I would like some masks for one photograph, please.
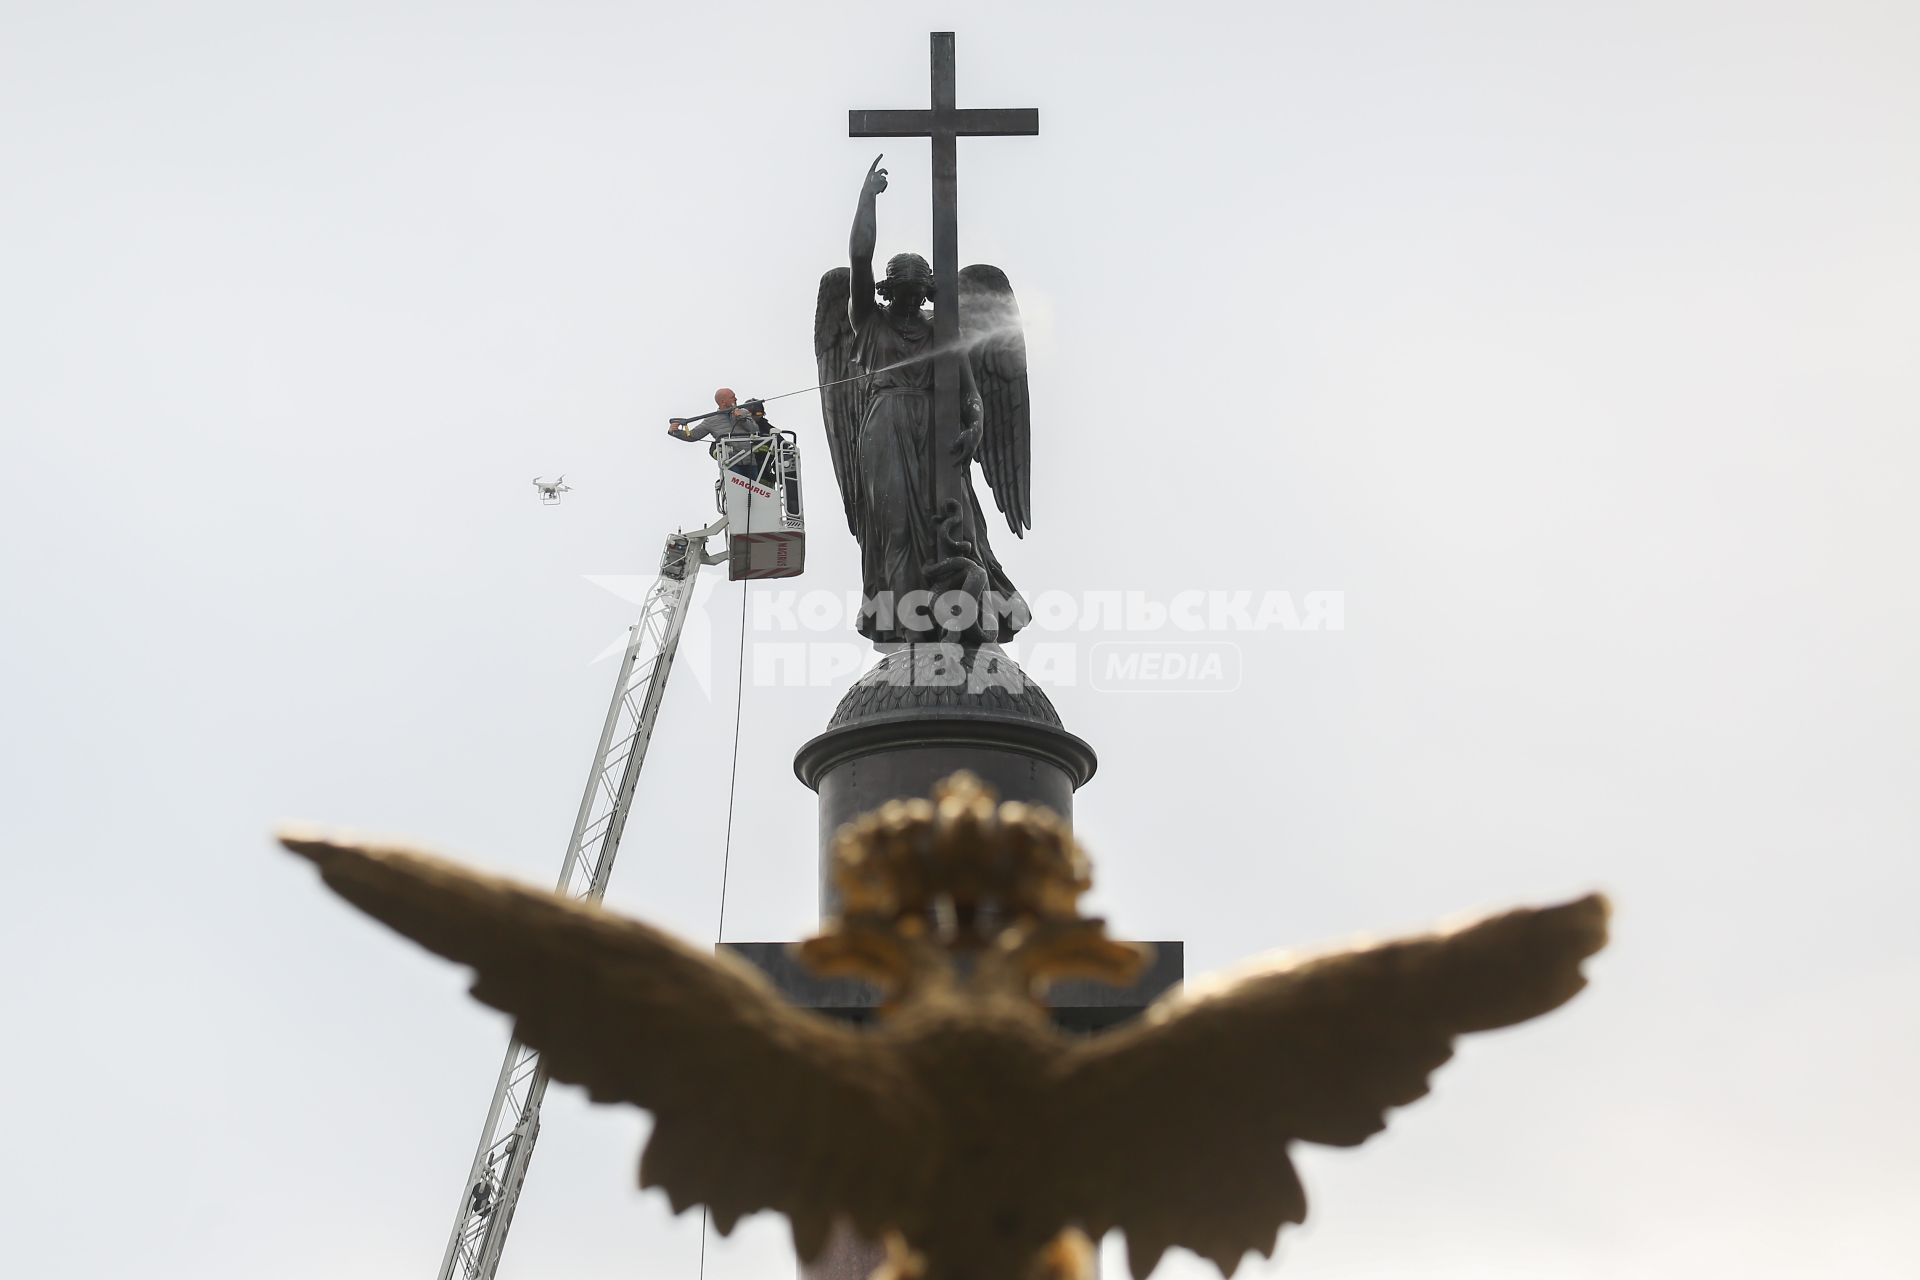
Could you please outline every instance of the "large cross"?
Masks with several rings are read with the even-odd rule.
[[[962,469],[945,464],[960,429],[959,273],[957,238],[957,137],[1035,135],[1039,132],[1038,109],[958,109],[956,105],[954,37],[952,32],[930,32],[931,109],[850,110],[849,137],[929,137],[932,141],[933,268],[935,277],[934,332],[936,351],[932,439],[935,510],[941,510],[949,499],[959,500],[963,519],[971,528],[971,515],[960,485]]]

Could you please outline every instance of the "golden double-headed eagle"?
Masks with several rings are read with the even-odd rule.
[[[1584,986],[1580,963],[1605,943],[1607,904],[1599,897],[1497,915],[1437,933],[1316,953],[1282,953],[1160,1001],[1131,1025],[1087,1040],[1054,1031],[1043,1000],[1050,983],[1073,978],[1129,983],[1147,958],[1078,910],[1090,882],[1087,860],[1060,819],[1043,809],[1005,802],[964,773],[945,781],[930,800],[895,801],[841,831],[834,853],[844,912],[799,952],[815,972],[872,981],[888,996],[880,1019],[860,1028],[790,1007],[759,972],[629,918],[402,848],[288,832],[282,842],[317,865],[331,888],[392,928],[475,971],[474,996],[514,1017],[517,1037],[540,1052],[553,1079],[583,1085],[596,1102],[636,1104],[654,1115],[639,1182],[664,1190],[676,1211],[705,1204],[721,1233],[756,1210],[785,1214],[802,1259],[818,1257],[837,1223],[889,1246],[883,1271],[900,1280],[1037,1280],[1083,1273],[1090,1239],[1124,1231],[1133,1275],[1144,1279],[1169,1247],[1185,1246],[1231,1275],[1249,1250],[1270,1256],[1283,1225],[1304,1221],[1307,1201],[1288,1151],[1296,1141],[1351,1147],[1384,1128],[1387,1111],[1420,1098],[1458,1035],[1510,1025],[1555,1009]]]

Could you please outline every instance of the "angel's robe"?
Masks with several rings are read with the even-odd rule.
[[[860,490],[856,534],[862,553],[863,598],[859,632],[878,643],[939,640],[926,611],[929,601],[908,593],[956,590],[953,576],[942,568],[929,462],[933,444],[933,332],[925,314],[897,316],[887,308],[874,308],[855,333],[853,358],[861,370],[877,370],[864,386],[865,412],[860,427],[857,452]],[[1007,640],[1026,619],[1026,607],[987,543],[985,518],[973,487],[970,464],[961,480],[971,512],[974,539],[971,558],[986,570],[986,581],[971,593],[980,604],[983,622],[997,617],[997,640]]]

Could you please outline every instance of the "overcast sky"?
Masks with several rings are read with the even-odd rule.
[[[1616,940],[1580,1001],[1539,1024],[1469,1043],[1426,1100],[1361,1151],[1303,1155],[1315,1218],[1284,1241],[1280,1275],[1542,1280],[1911,1276],[1920,1117],[1920,951],[1911,926],[1920,830],[1915,351],[1920,348],[1920,12],[1901,2],[1278,4],[15,3],[0,5],[0,417],[6,452],[1,946],[7,1272],[40,1280],[424,1277],[437,1265],[508,1030],[450,968],[364,922],[267,841],[274,822],[300,817],[406,835],[541,882],[555,875],[614,671],[596,656],[636,611],[588,575],[652,575],[663,535],[709,519],[711,464],[660,430],[723,384],[765,396],[812,383],[811,307],[877,145],[845,138],[846,108],[924,105],[927,30],[957,28],[961,104],[1040,108],[1040,137],[962,143],[962,256],[1006,269],[1028,317],[1033,366],[1035,531],[997,550],[1025,590],[1344,592],[1344,628],[1229,634],[1245,666],[1236,692],[1158,696],[1059,683],[1054,701],[1102,758],[1076,809],[1117,932],[1185,940],[1192,973],[1271,949],[1602,887],[1618,900]],[[713,678],[671,689],[609,900],[702,940],[719,917],[740,587],[716,580],[693,644]],[[555,1090],[502,1276],[696,1277],[700,1226],[632,1187],[643,1118]],[[729,939],[793,939],[814,923],[814,804],[789,766],[840,690],[748,683],[726,904]],[[811,396],[776,411],[810,452],[810,571],[796,586],[858,586]],[[879,250],[928,248],[926,144],[892,140]],[[705,1255],[714,1280],[789,1275],[785,1228],[760,1217]],[[564,471],[576,492],[544,509],[527,478]],[[1207,1274],[1181,1254],[1160,1275]]]

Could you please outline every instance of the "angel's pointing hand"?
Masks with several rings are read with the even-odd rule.
[[[865,178],[862,192],[863,196],[876,196],[887,189],[888,181],[887,171],[879,166],[884,156],[880,154],[873,162]]]

